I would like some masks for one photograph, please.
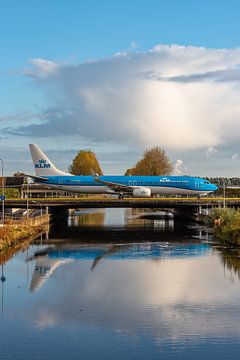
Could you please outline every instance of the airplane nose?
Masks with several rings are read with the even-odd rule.
[[[218,188],[219,187],[214,184],[211,184],[211,191],[216,191]]]

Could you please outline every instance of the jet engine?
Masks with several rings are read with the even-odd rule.
[[[143,187],[141,188],[139,188],[133,189],[133,197],[142,197],[144,198],[151,197],[151,189]]]

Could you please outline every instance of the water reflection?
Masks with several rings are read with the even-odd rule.
[[[61,247],[51,247],[41,248],[37,250],[31,249],[30,263],[33,275],[30,286],[31,291],[37,290],[38,296],[33,298],[22,297],[14,292],[14,296],[17,301],[11,304],[11,311],[17,312],[21,319],[23,313],[37,327],[59,326],[73,323],[92,326],[109,327],[115,331],[119,331],[130,334],[139,333],[139,329],[144,329],[159,340],[169,338],[177,340],[190,337],[221,336],[231,328],[235,335],[240,336],[239,314],[239,286],[234,286],[228,279],[221,270],[222,265],[218,254],[212,251],[210,245],[193,243],[187,244],[148,243],[144,244],[113,245],[108,244],[73,247],[67,244]],[[11,272],[15,272],[21,265],[21,259],[16,262],[12,262]],[[20,270],[17,279],[23,276]],[[21,303],[21,312],[16,311]],[[27,300],[27,304],[22,303]]]
[[[53,223],[50,229],[49,237],[52,241],[55,240],[69,239],[79,241],[98,242],[105,243],[107,238],[109,242],[121,242],[126,241],[130,242],[139,241],[146,241],[146,236],[152,241],[175,241],[179,238],[190,237],[194,230],[189,228],[187,223],[174,219],[173,213],[167,211],[140,209],[120,209],[85,209],[74,212],[68,217],[63,218],[61,222]]]
[[[224,268],[229,270],[238,276],[239,280],[240,278],[240,249],[232,249],[220,247],[218,247],[217,250],[219,254],[223,264]]]
[[[38,240],[26,251],[19,253],[4,266],[4,273],[6,280],[2,297],[4,304],[4,315],[2,319],[0,343],[2,359],[10,356],[15,359],[21,359],[24,353],[25,359],[52,358],[90,359],[94,358],[117,359],[163,359],[238,358],[240,339],[240,289],[236,262],[232,260],[226,265],[225,254],[220,252],[201,239],[206,239],[206,229],[191,227],[175,222],[173,227],[162,229],[154,225],[154,221],[162,220],[163,214],[157,213],[155,219],[153,214],[138,212],[134,213],[122,210],[119,223],[115,213],[107,213],[98,220],[103,223],[96,228],[91,216],[87,218],[87,224],[82,221],[79,227],[73,218],[69,220],[69,228],[60,224],[55,234],[52,228],[49,239]],[[195,234],[195,239],[189,236]]]
[[[69,227],[74,226],[74,227],[83,226],[100,226],[104,225],[105,215],[105,211],[103,210],[89,209],[91,210],[85,209],[87,210],[79,210],[73,211],[69,217],[68,218],[68,225]]]
[[[2,294],[1,299],[1,314],[3,317],[4,309],[4,284],[6,280],[6,278],[4,274],[4,264],[2,264],[1,267],[1,296]]]
[[[156,228],[158,227],[164,230],[168,228],[173,231],[174,229],[173,213],[167,211],[163,211],[156,209],[151,211],[144,209],[132,209],[128,208],[124,209],[111,209],[87,209],[72,211],[68,219],[68,226],[71,227],[77,226],[90,227],[133,228],[137,228],[141,225],[141,228]]]
[[[90,260],[91,262],[90,269],[93,271],[101,261],[108,259],[113,260],[143,260],[159,261],[166,258],[182,257],[183,258],[194,256],[203,256],[209,249],[209,245],[196,243],[190,244],[149,243],[131,244],[118,244],[120,245],[110,244],[85,245],[80,244],[78,245],[69,243],[65,243],[64,245],[44,248],[43,250],[35,252],[34,255],[27,261],[35,261],[35,265],[31,283],[30,286],[30,292],[40,288],[43,284],[53,273],[59,266],[64,265],[72,261],[77,261]]]
[[[70,261],[68,260],[62,260],[56,259],[56,260],[48,258],[49,257],[38,257],[36,261],[29,290],[34,291],[42,286],[45,281],[49,278],[60,265],[63,265]]]

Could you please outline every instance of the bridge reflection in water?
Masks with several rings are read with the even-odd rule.
[[[147,240],[152,241],[169,241],[176,240],[179,236],[182,240],[182,235],[187,236],[190,232],[186,225],[189,224],[175,218],[171,212],[167,211],[162,211],[158,209],[114,209],[85,209],[74,212],[70,217],[65,214],[60,221],[53,223],[50,229],[49,238],[54,241],[65,239],[76,241],[99,242],[132,241],[143,241]]]
[[[43,242],[46,247],[35,253],[28,261],[35,261],[34,271],[30,287],[30,292],[40,288],[43,284],[55,271],[59,267],[74,261],[89,261],[89,268],[94,271],[101,262],[108,260],[140,260],[144,259],[157,262],[165,258],[170,258],[200,256],[206,254],[210,245],[196,242],[200,239],[208,239],[208,234],[204,228],[191,226],[182,222],[174,221],[173,214],[167,211],[139,209],[86,209],[77,211],[63,221],[53,224],[50,230],[49,238]],[[189,237],[193,237],[190,244]]]

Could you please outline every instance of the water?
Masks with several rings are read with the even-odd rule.
[[[227,252],[217,248],[208,242],[209,238],[204,229],[187,227],[181,223],[174,222],[170,214],[167,219],[159,212],[153,213],[116,209],[85,212],[74,216],[52,227],[49,234],[37,240],[26,250],[18,253],[2,267],[2,271],[6,279],[1,288],[0,359],[175,359],[239,359],[240,341],[240,287],[239,278],[240,260],[238,251]]]

